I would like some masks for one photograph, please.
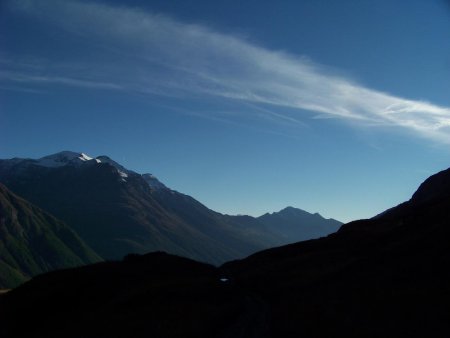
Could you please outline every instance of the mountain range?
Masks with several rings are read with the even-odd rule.
[[[128,169],[106,156],[93,158],[83,153],[65,151],[38,159],[19,159],[0,160],[0,181],[17,195],[49,213],[63,222],[79,236],[81,240],[101,258],[107,260],[118,260],[131,253],[142,254],[159,250],[213,264],[221,264],[227,261],[244,257],[260,250],[301,240],[324,236],[337,230],[342,223],[332,219],[326,219],[317,214],[310,214],[299,209],[287,208],[278,213],[268,214],[259,217],[223,215],[208,208],[190,196],[175,191],[167,187],[151,174],[140,174]],[[0,283],[0,287],[17,285]]]
[[[450,335],[450,245],[450,168],[428,178],[418,189],[411,199],[371,219],[355,221],[343,225],[337,232],[324,237],[261,251],[241,260],[232,261],[218,267],[160,252],[143,255],[130,255],[120,262],[107,262],[44,274],[0,297],[0,335],[5,338],[20,336],[49,337],[185,337],[267,337],[446,337]]]

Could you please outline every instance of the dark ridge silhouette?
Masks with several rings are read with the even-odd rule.
[[[419,188],[412,197],[411,201],[415,204],[422,204],[427,202],[431,202],[435,200],[442,199],[450,197],[450,168],[440,172],[428,178]]]

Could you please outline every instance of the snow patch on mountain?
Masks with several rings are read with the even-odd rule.
[[[82,156],[78,157],[82,160],[87,161],[89,161],[93,159],[94,158],[90,157],[87,155],[83,153],[79,154]]]
[[[117,169],[116,169],[118,173],[121,178],[122,183],[123,182],[127,182],[125,178],[128,178],[128,174],[124,172]]]

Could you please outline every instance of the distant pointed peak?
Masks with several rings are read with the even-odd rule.
[[[277,212],[269,213],[267,213],[263,216],[267,217],[267,215],[271,215],[290,216],[301,215],[311,217],[321,218],[325,219],[319,212],[311,213],[302,209],[290,206],[284,208]]]
[[[303,213],[312,214],[302,209],[293,207],[291,206],[289,206],[279,211],[279,213]]]

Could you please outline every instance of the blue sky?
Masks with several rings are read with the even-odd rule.
[[[93,156],[106,154],[134,171],[153,173],[168,186],[196,198],[211,208],[225,213],[258,215],[290,205],[345,221],[372,216],[407,199],[426,177],[449,166],[450,124],[450,5],[444,1],[283,1],[279,2],[243,1],[214,2],[206,1],[44,1],[6,0],[0,7],[0,158],[21,157],[35,158],[63,150],[81,151]]]

